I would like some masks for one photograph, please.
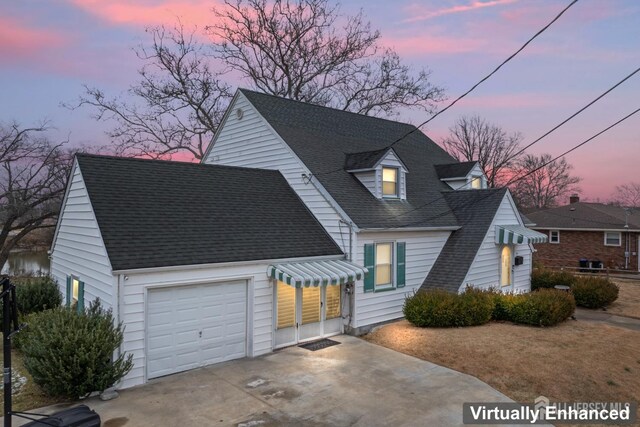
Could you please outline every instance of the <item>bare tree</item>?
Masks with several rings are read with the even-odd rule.
[[[635,182],[631,182],[623,185],[616,186],[616,190],[613,197],[613,202],[621,205],[627,207],[640,207],[640,183]]]
[[[117,154],[140,155],[156,158],[168,158],[177,153],[187,153],[195,159],[201,159],[223,116],[232,94],[231,87],[219,79],[219,74],[211,69],[203,46],[194,39],[194,32],[186,34],[180,22],[175,28],[156,27],[147,29],[152,37],[151,47],[140,46],[134,51],[145,64],[139,71],[140,80],[129,88],[127,95],[136,101],[125,101],[122,97],[108,98],[101,89],[85,86],[85,94],[73,108],[85,105],[94,107],[95,119],[112,121],[116,124],[107,134],[114,139],[114,147]]]
[[[414,75],[392,49],[382,49],[380,45],[380,33],[371,29],[361,12],[353,16],[340,15],[339,5],[333,5],[326,0],[225,0],[225,7],[213,9],[219,21],[207,29],[218,42],[215,48],[215,56],[221,59],[226,65],[249,79],[255,88],[263,92],[292,99],[369,115],[385,115],[396,114],[399,107],[416,107],[431,112],[435,102],[442,99],[443,90],[431,84],[428,71],[423,70]]]
[[[0,266],[4,265],[11,251],[18,242],[34,230],[55,226],[55,219],[58,214],[70,166],[69,156],[61,149],[62,144],[55,144],[41,135],[47,130],[46,124],[24,129],[14,122],[9,124],[0,124],[0,222],[2,226],[0,233]]]
[[[490,123],[477,115],[475,116],[461,116],[450,129],[450,135],[442,141],[443,148],[451,155],[460,161],[478,161],[487,178],[487,182],[490,187],[496,187],[504,184],[518,158],[513,156],[519,151],[519,146],[523,136],[519,133],[508,134],[500,127]]]
[[[551,154],[543,154],[539,156],[527,154],[518,162],[516,177],[525,177],[517,181],[510,188],[520,208],[526,210],[545,209],[557,206],[559,200],[570,194],[580,192],[578,185],[582,178],[571,175],[572,165],[567,162],[565,158],[553,161]]]

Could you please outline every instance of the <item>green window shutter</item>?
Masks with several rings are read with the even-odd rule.
[[[71,303],[71,286],[72,280],[71,276],[67,276],[66,279],[66,307],[70,307]]]
[[[405,286],[406,264],[406,242],[397,242],[397,252],[396,275],[396,287],[400,288]]]
[[[77,308],[78,312],[82,312],[84,309],[84,287],[85,283],[81,281],[79,282],[78,291],[78,297]]]
[[[368,272],[365,276],[364,281],[364,292],[374,292],[375,274],[375,246],[372,244],[364,244],[364,262],[365,266],[368,270]]]

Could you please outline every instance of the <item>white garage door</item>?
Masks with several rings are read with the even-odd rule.
[[[246,356],[246,319],[247,301],[245,281],[230,282],[191,286],[181,286],[153,289],[148,291],[147,314],[147,378],[153,378]]]

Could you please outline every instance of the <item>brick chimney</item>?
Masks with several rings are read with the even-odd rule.
[[[578,194],[572,194],[570,197],[570,201],[569,199],[570,204],[578,203],[580,200],[580,198]]]

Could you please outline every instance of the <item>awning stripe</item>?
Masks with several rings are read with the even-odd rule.
[[[495,244],[527,244],[531,243],[535,244],[540,243],[544,243],[548,240],[546,235],[517,224],[515,225],[496,225],[495,236]]]
[[[295,287],[312,287],[341,284],[362,279],[364,275],[368,273],[367,269],[345,260],[324,260],[322,261],[315,261],[292,263],[287,263],[270,265],[267,270],[268,277],[278,280]]]

